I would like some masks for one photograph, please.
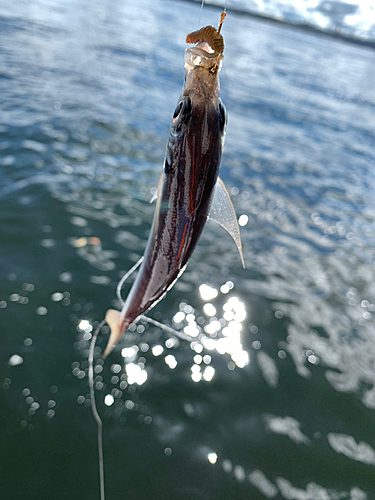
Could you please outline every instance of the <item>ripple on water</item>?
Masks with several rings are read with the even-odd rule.
[[[150,485],[157,499],[176,484],[170,496],[179,498],[185,482],[198,484],[196,497],[214,495],[223,475],[227,475],[233,498],[247,493],[269,498],[370,500],[374,481],[365,474],[374,464],[372,413],[375,408],[374,342],[375,284],[374,124],[373,52],[230,14],[226,22],[226,57],[222,73],[222,96],[230,115],[221,175],[227,185],[239,217],[247,269],[243,271],[231,237],[209,222],[186,273],[151,315],[184,334],[184,340],[141,321],[134,324],[106,363],[97,358],[94,374],[99,410],[104,417],[108,449],[115,450],[140,491],[146,475],[157,465],[162,472]],[[22,449],[18,456],[23,473],[12,486],[32,489],[37,472],[32,469],[45,470],[46,492],[59,487],[59,456],[37,454],[26,433],[52,432],[58,449],[75,450],[72,465],[82,472],[78,487],[89,489],[83,478],[93,476],[77,442],[86,437],[93,444],[87,362],[88,347],[94,330],[108,306],[119,307],[114,290],[122,271],[132,266],[144,251],[155,207],[148,204],[161,172],[170,117],[181,89],[186,23],[196,25],[196,7],[171,3],[166,17],[164,4],[142,0],[130,9],[119,2],[108,8],[100,3],[34,2],[31,10],[5,0],[0,60],[2,71],[1,179],[0,192],[1,261],[6,272],[1,282],[0,301],[3,340],[0,379],[5,408],[22,432],[19,442],[4,433],[4,449]],[[99,358],[109,334],[104,326],[94,355]],[[178,482],[162,482],[184,467]],[[113,476],[117,488],[123,487],[122,472]],[[330,460],[329,478],[321,467]],[[211,10],[206,10],[207,23],[212,23]],[[72,432],[63,432],[62,421]]]

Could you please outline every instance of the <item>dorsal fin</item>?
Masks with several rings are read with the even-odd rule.
[[[223,227],[233,238],[239,251],[243,267],[245,268],[239,227],[235,210],[222,180],[219,177],[215,187],[213,199],[210,210],[209,218],[215,221]]]

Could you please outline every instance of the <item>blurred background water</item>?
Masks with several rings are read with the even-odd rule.
[[[337,35],[350,36],[361,40],[365,40],[375,43],[375,6],[373,2],[366,0],[272,0],[231,0],[228,4],[229,9],[235,8],[251,14],[269,18],[296,25],[301,25]],[[215,5],[219,4],[220,0],[207,0],[208,3]]]
[[[221,176],[230,191],[241,224],[246,270],[242,269],[234,242],[219,226],[209,222],[184,276],[149,315],[192,336],[192,342],[181,341],[156,328],[138,323],[105,362],[96,366],[97,405],[104,421],[104,445],[107,498],[178,499],[223,499],[370,500],[375,498],[375,325],[374,221],[375,51],[366,48],[230,13],[223,28],[227,48],[220,81],[229,119]],[[39,0],[28,2],[4,0],[0,7],[0,356],[1,496],[11,499],[99,498],[96,434],[87,382],[87,358],[90,335],[109,307],[116,307],[115,290],[118,280],[143,254],[155,206],[148,204],[160,174],[170,122],[184,78],[185,34],[196,29],[200,5],[167,1]],[[200,25],[217,24],[219,11],[205,6]],[[100,350],[108,339],[105,328],[97,344]]]

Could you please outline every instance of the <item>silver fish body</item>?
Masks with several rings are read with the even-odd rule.
[[[198,241],[208,217],[220,166],[226,126],[226,110],[220,98],[218,73],[221,64],[222,54],[219,63],[216,67],[217,53],[208,52],[206,43],[185,50],[185,61],[186,73],[184,85],[172,120],[163,169],[158,188],[157,203],[153,223],[141,267],[121,312],[110,310],[107,315],[107,320],[111,328],[111,336],[103,357],[107,356],[111,349],[134,320],[152,307],[161,299],[183,271]]]

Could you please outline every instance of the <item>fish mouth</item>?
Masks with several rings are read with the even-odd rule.
[[[217,64],[218,70],[221,68],[221,64],[224,57],[221,53],[220,55],[217,52],[213,51],[207,42],[200,42],[195,47],[189,48],[185,50],[185,66],[187,70],[190,70],[199,67],[209,69],[213,68],[216,62],[219,55],[219,60]]]
[[[199,42],[201,43],[197,43],[192,49],[199,49],[204,51],[208,53],[209,54],[214,54],[215,52],[208,43],[209,42]]]

